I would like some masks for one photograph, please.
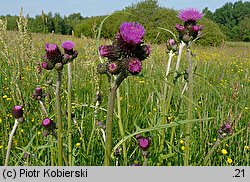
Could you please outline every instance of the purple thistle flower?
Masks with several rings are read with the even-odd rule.
[[[45,46],[46,54],[47,59],[50,61],[54,63],[59,62],[62,58],[61,52],[60,51],[57,45],[55,44],[48,44],[48,42]]]
[[[185,22],[189,21],[193,21],[195,22],[200,19],[202,18],[203,14],[201,12],[194,8],[186,8],[188,9],[181,10],[178,15],[178,18],[183,21]]]
[[[45,128],[46,130],[50,131],[54,129],[55,129],[55,123],[53,122],[54,121],[49,118],[45,118],[42,122],[42,124]]]
[[[13,107],[12,114],[15,119],[19,119],[23,117],[23,107],[19,105],[17,105]]]
[[[75,45],[74,42],[70,41],[64,41],[61,45],[64,50],[66,54],[71,55],[75,54],[74,53],[73,49]]]
[[[120,26],[119,30],[122,38],[127,44],[136,45],[140,44],[141,43],[145,33],[144,27],[138,23],[134,22],[123,22]]]
[[[134,75],[140,73],[142,69],[142,65],[140,60],[137,58],[131,58],[128,60],[127,67],[128,71],[132,74]]]
[[[151,143],[149,138],[143,138],[145,137],[142,138],[138,140],[139,146],[143,151],[147,151],[150,146],[150,142]]]

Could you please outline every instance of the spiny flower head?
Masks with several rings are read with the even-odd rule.
[[[61,44],[62,48],[65,48],[63,49],[70,51],[68,50],[73,50],[74,46],[75,46],[74,42],[70,41],[65,41]]]
[[[15,119],[18,119],[23,117],[23,107],[19,105],[17,105],[13,107],[12,114]]]
[[[167,48],[166,52],[169,53],[171,51],[175,52],[176,50],[177,52],[177,45],[174,39],[170,38],[167,42],[166,44]]]
[[[50,131],[54,129],[55,129],[56,126],[54,122],[52,122],[54,121],[49,118],[45,118],[42,122],[42,124],[46,130]]]
[[[101,57],[106,57],[110,59],[116,59],[120,57],[119,53],[118,52],[114,46],[112,45],[101,45],[99,48],[99,53]]]
[[[109,63],[108,62],[107,68],[109,73],[110,72],[112,74],[119,74],[120,72],[120,66],[118,62],[117,61],[113,61]]]
[[[34,93],[32,94],[32,98],[38,100],[42,99],[43,95],[43,92],[41,87],[36,87]]]
[[[124,22],[120,25],[119,32],[120,30],[120,34],[124,41],[125,42],[128,44],[135,45],[137,45],[141,43],[143,38],[145,34],[145,31],[143,26],[136,22]]]
[[[64,50],[65,54],[72,55],[74,54],[73,47],[74,49],[75,43],[71,41],[64,41],[61,45]]]
[[[149,149],[150,145],[151,142],[149,138],[141,137],[143,138],[141,138],[138,140],[139,146],[143,151],[147,151]]]
[[[142,68],[142,66],[141,61],[137,58],[128,58],[127,64],[127,68],[130,73],[134,75],[135,75],[141,72]]]
[[[201,19],[203,15],[200,11],[194,8],[189,8],[181,10],[178,14],[178,18],[183,21],[186,22],[190,21],[195,22]]]

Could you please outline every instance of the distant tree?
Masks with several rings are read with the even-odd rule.
[[[207,19],[213,20],[213,13],[207,8],[209,7],[205,7],[202,11],[202,12],[204,15],[204,17],[209,18]]]
[[[248,41],[249,43],[250,39],[250,16],[246,17],[242,20],[239,23],[239,24],[232,29],[232,33],[234,36],[235,40],[239,40]]]
[[[213,16],[212,20],[213,20],[220,25],[222,29],[228,37],[232,40],[238,40],[241,36],[236,32],[239,23],[244,19],[250,15],[250,2],[246,2],[238,1],[234,3],[234,4],[230,2],[231,3],[227,3],[220,8],[216,10],[213,14]]]

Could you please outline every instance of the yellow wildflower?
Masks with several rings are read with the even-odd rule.
[[[8,97],[9,96],[5,95],[1,98],[5,98],[4,99]]]
[[[80,143],[76,143],[76,147],[79,148],[81,144]]]
[[[223,155],[226,155],[228,153],[226,149],[222,149],[221,151]]]
[[[185,150],[185,146],[182,146],[181,149],[182,150],[184,151]]]
[[[180,140],[180,144],[182,144],[183,146],[184,142],[183,140],[182,140]]]
[[[249,146],[244,146],[244,149],[247,150],[249,149]]]
[[[227,158],[227,162],[230,164],[234,161],[230,158]]]
[[[39,135],[42,133],[39,131],[38,134]]]

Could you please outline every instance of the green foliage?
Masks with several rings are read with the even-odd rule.
[[[203,26],[204,24],[204,29],[202,31],[202,37],[196,41],[198,42],[196,43],[203,45],[217,46],[223,43],[226,38],[226,36],[222,33],[218,24],[216,24],[210,20],[206,18],[203,18],[200,22]]]
[[[118,11],[112,14],[105,22],[103,27],[101,36],[105,38],[112,38],[117,31],[121,23],[125,21],[133,21],[138,22],[143,25],[146,31],[145,41],[152,43],[165,43],[171,36],[171,35],[159,29],[158,27],[166,28],[173,32],[177,35],[177,31],[175,30],[175,26],[177,23],[181,23],[177,16],[177,11],[170,9],[164,8],[159,6],[157,0],[146,0],[130,6],[121,11]],[[225,37],[220,30],[219,26],[213,22],[207,19],[205,19],[200,22],[206,27],[205,30],[206,38],[202,41],[197,41],[203,45],[220,45],[224,41]],[[105,16],[103,17],[94,17],[87,19],[83,20],[81,24],[80,24],[75,27],[76,35],[80,35],[81,34],[88,37],[93,37],[93,30],[91,33],[90,29],[94,30],[97,24],[103,20]]]
[[[245,30],[241,30],[243,29],[241,28],[248,27],[247,22],[249,20],[250,12],[250,2],[246,2],[238,1],[234,3],[227,3],[223,6],[215,11],[215,12],[211,14],[211,12],[206,8],[202,11],[206,13],[206,17],[212,20],[221,26],[221,28],[226,35],[229,39],[230,40],[235,40],[239,41],[240,40],[242,41],[246,41],[250,40],[246,37],[249,37],[249,31]]]

